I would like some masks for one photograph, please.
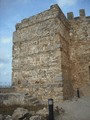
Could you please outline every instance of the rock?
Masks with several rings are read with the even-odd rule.
[[[28,113],[25,114],[25,115],[18,119],[21,120],[30,120],[28,119],[32,116]]]
[[[48,110],[45,108],[42,109],[36,112],[37,115],[42,116],[42,120],[47,120],[48,116]]]
[[[3,119],[3,115],[1,113],[0,115],[0,120],[2,120]]]
[[[6,120],[7,115],[3,115],[3,116],[2,120]]]
[[[42,116],[47,117],[48,115],[48,110],[45,108],[42,109],[36,112],[36,114]]]
[[[35,111],[31,111],[28,113],[32,116],[33,116],[37,113]]]
[[[30,117],[30,119],[28,120],[42,120],[41,116],[37,116],[39,115]]]
[[[7,115],[5,119],[6,120],[12,120],[12,117],[9,115]]]
[[[12,120],[22,120],[27,116],[29,116],[29,113],[27,109],[21,108],[17,108],[14,112],[12,116]]]

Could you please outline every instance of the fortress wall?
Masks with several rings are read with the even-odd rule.
[[[67,26],[67,27],[64,25],[63,24],[64,31],[65,32],[61,33],[62,28],[60,31],[60,41],[62,46],[61,51],[61,66],[62,70],[63,84],[63,95],[64,99],[68,99],[72,97],[73,95],[73,88],[71,78],[71,72],[70,57],[70,36],[69,35],[70,25]]]
[[[13,86],[16,86],[15,87],[17,91],[22,92],[28,93],[36,97],[44,103],[45,102],[50,98],[53,98],[55,102],[58,102],[64,100],[62,99],[67,99],[73,96],[73,87],[75,91],[79,87],[89,84],[90,84],[90,17],[85,17],[85,13],[84,10],[80,10],[80,16],[76,18],[75,19],[73,13],[68,13],[68,18],[67,20],[65,16],[61,10],[57,5],[51,5],[50,9],[29,18],[26,18],[16,25],[16,30],[13,34],[13,69],[12,67],[13,73],[12,72]]]
[[[17,91],[29,92],[29,94],[31,94],[35,96],[40,100],[44,100],[42,101],[46,103],[47,99],[52,98],[56,101],[58,102],[62,100],[63,100],[63,80],[62,67],[61,50],[62,48],[61,39],[66,39],[64,38],[69,35],[66,29],[69,29],[68,23],[65,17],[57,5],[54,6],[51,6],[51,9],[32,17],[28,19],[23,20],[22,22],[16,25],[16,30],[13,35],[13,81],[13,85],[16,87]],[[64,35],[66,32],[66,36],[65,37]],[[64,37],[60,38],[60,36],[62,36]],[[66,45],[67,48],[66,42],[65,44],[63,44]],[[65,21],[62,20],[65,19]]]
[[[11,88],[2,88],[1,87],[0,92],[1,99],[0,100],[1,104],[9,104],[7,105],[16,104],[31,104],[38,101],[40,103],[45,103],[46,105],[48,98],[53,98],[55,103],[56,102],[60,102],[64,100],[64,99],[68,99],[72,97],[74,94],[74,90],[77,90],[77,88],[81,88],[83,86],[90,85],[90,17],[86,17],[85,15],[85,11],[83,9],[78,12],[80,12],[80,16],[74,18],[74,16],[72,12],[68,13],[68,20],[65,16],[61,10],[58,6],[59,5],[51,5],[50,9],[29,18],[23,19],[20,24],[19,22],[16,26],[16,30],[13,34],[13,50],[12,73],[12,80],[13,84]],[[30,97],[32,101],[32,97],[33,97],[35,101],[30,102]]]
[[[71,28],[71,33],[70,31],[71,36],[70,47],[70,52],[71,68],[72,66],[71,71],[72,71],[71,75],[72,73],[72,78],[74,89],[81,88],[82,86],[89,85],[90,83],[90,17],[85,17],[85,11],[83,17],[81,13],[79,17],[75,18],[72,20],[70,20],[70,23],[72,27]]]

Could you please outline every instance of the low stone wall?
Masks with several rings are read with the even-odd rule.
[[[0,105],[37,105],[42,104],[36,99],[37,98],[32,96],[22,93],[24,94],[18,93],[0,93]]]
[[[13,93],[0,93],[0,104],[5,105],[9,105],[20,104],[24,104],[24,95]]]
[[[15,92],[15,88],[13,87],[3,87],[1,88],[0,89],[0,93],[10,93],[13,92],[11,93]]]

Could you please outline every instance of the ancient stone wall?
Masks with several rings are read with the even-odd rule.
[[[15,92],[15,88],[11,87],[3,87],[1,88],[0,89],[0,93],[10,93],[13,92],[11,93]]]
[[[62,45],[61,54],[61,66],[62,70],[63,82],[63,95],[64,99],[67,99],[73,96],[73,90],[71,78],[71,73],[70,58],[70,50],[69,45],[70,47],[70,41],[69,30],[66,26],[65,28],[63,36],[61,33],[60,38],[60,40]]]
[[[63,99],[67,99],[73,96],[74,90],[88,84],[90,84],[90,17],[85,17],[85,13],[83,9],[81,10],[80,11],[80,16],[76,18],[74,18],[74,16],[72,12],[68,14],[68,20],[65,16],[61,10],[57,5],[52,5],[49,10],[47,10],[39,14],[23,20],[19,23],[16,26],[16,30],[13,34],[13,66],[12,71],[13,71],[12,75],[13,85],[17,91],[17,92],[22,93],[27,93],[37,98],[38,100],[43,101],[43,103],[47,102],[47,99],[52,98],[53,98],[55,102],[59,102],[63,100]]]
[[[22,22],[16,25],[16,30],[13,35],[13,84],[19,92],[22,91],[28,92],[44,102],[45,101],[47,101],[47,99],[52,98],[56,101],[60,101],[63,100],[63,92],[65,91],[65,97],[66,95],[68,97],[70,93],[68,86],[70,89],[69,82],[70,78],[69,77],[69,64],[67,59],[69,59],[69,40],[70,42],[68,31],[69,33],[69,25],[67,20],[64,15],[60,9],[57,5],[54,5],[48,10],[30,18],[22,20]],[[67,68],[68,73],[66,73],[65,68]],[[65,90],[63,89],[63,86],[65,86]]]
[[[73,85],[74,89],[81,88],[83,86],[90,84],[90,17],[86,17],[85,15],[85,11],[83,9],[78,12],[80,12],[80,16],[76,18],[71,17],[71,19],[69,21],[71,25],[70,36],[71,36],[70,47],[70,52],[71,68],[71,72],[72,78],[71,78],[73,82]],[[70,15],[72,16],[71,12]]]

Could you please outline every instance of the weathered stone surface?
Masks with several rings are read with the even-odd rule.
[[[13,84],[18,92],[21,91],[27,92],[35,97],[43,103],[46,103],[49,98],[53,98],[55,102],[59,102],[65,99],[71,98],[73,95],[73,88],[74,90],[78,87],[80,87],[86,84],[90,84],[90,17],[85,17],[85,15],[81,13],[81,16],[76,18],[73,16],[68,20],[65,16],[61,10],[57,5],[52,5],[50,9],[43,12],[37,15],[23,20],[19,23],[16,26],[16,30],[13,34],[13,51],[12,74]]]
[[[72,74],[71,78],[73,82],[73,85],[74,89],[81,88],[83,86],[90,84],[90,66],[89,68],[90,64],[90,17],[80,16],[82,17],[74,20],[75,21],[70,21],[70,23],[72,27],[73,31],[72,29],[72,38],[70,44],[70,52],[71,68],[71,76]]]
[[[30,105],[28,106],[33,105],[41,105],[41,103],[37,98],[37,97],[29,94],[29,95],[24,94],[26,93],[22,93],[22,91],[18,91],[21,93],[2,93],[4,94],[0,93],[0,104],[3,105],[8,105],[6,106],[11,105],[27,105],[25,106]]]
[[[12,72],[13,80],[13,85],[15,85],[18,91],[21,89],[28,88],[31,94],[34,94],[39,100],[43,100],[43,102],[47,101],[47,99],[51,97],[55,99],[55,101],[59,101],[63,99],[63,96],[62,92],[64,91],[59,91],[62,89],[63,79],[61,63],[62,64],[61,58],[62,52],[61,54],[62,45],[67,47],[67,44],[69,40],[67,28],[69,31],[69,25],[66,18],[65,17],[62,12],[56,4],[55,6],[51,7],[51,9],[30,18],[24,20],[16,26],[16,31],[14,32],[13,39],[13,44],[14,42],[13,49],[13,74]],[[67,37],[66,42],[62,42],[65,37]],[[57,99],[57,95],[58,96],[62,96],[62,97],[58,97],[60,99]],[[56,92],[55,90],[58,86],[58,90]],[[62,22],[64,21],[61,19],[63,19],[67,22]],[[68,54],[68,47],[66,50]],[[42,18],[39,16],[43,16]]]
[[[12,120],[12,117],[9,115],[4,115],[0,114],[0,120]]]
[[[37,116],[39,115],[30,117],[30,119],[28,120],[42,120],[41,117],[42,116]]]
[[[11,105],[18,104],[16,105],[21,104],[21,105],[24,104],[24,95],[22,95],[18,93],[2,93],[4,94],[0,93],[0,104],[7,105]]]
[[[0,115],[0,120],[2,120],[3,119],[3,115],[1,113]]]
[[[12,117],[9,115],[8,114],[4,120],[12,120]],[[3,120],[3,119],[2,118],[2,120]]]
[[[21,118],[26,114],[28,113],[28,110],[23,108],[17,108],[14,112],[12,116],[12,120],[19,120],[19,118]]]
[[[43,116],[42,117],[47,119],[48,117],[48,109],[46,108],[44,108],[36,112],[36,116],[37,115]]]
[[[0,93],[11,93],[15,92],[15,88],[13,87],[1,87],[0,89]]]

